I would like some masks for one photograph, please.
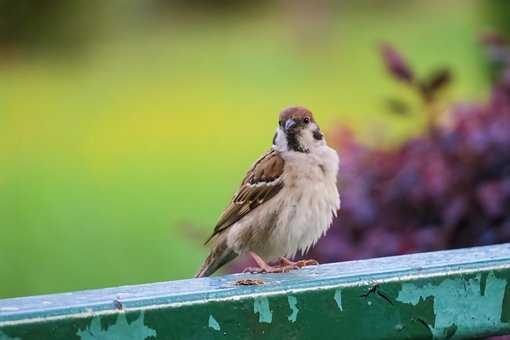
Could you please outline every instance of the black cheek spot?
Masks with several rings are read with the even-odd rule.
[[[276,145],[277,132],[276,134],[275,132],[272,142],[273,145]]]
[[[323,135],[320,131],[320,129],[319,131],[318,129],[313,131],[313,135],[314,139],[318,140],[322,140],[323,139]]]

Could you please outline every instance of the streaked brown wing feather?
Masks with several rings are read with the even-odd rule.
[[[259,159],[255,163],[247,173],[241,184],[239,191],[234,196],[228,207],[224,211],[215,227],[214,232],[205,243],[208,243],[214,236],[228,228],[256,208],[269,200],[277,194],[283,187],[282,175],[284,166],[284,161],[277,151],[271,150]]]

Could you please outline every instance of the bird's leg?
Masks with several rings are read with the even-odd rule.
[[[284,257],[280,257],[280,261],[281,265],[288,266],[293,266],[299,268],[312,265],[317,265],[320,263],[319,262],[313,259],[300,260],[295,262],[288,259]]]
[[[251,267],[245,268],[243,272],[260,273],[274,273],[287,272],[294,269],[298,268],[294,265],[289,266],[289,265],[272,266],[268,264],[259,256],[255,253],[251,251],[249,253],[251,257],[252,257],[259,267]]]

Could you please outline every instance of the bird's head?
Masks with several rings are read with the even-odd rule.
[[[279,115],[279,122],[277,130],[273,139],[273,148],[280,151],[293,151],[307,153],[317,147],[325,144],[323,135],[314,119],[312,112],[304,107],[297,106],[284,109]]]

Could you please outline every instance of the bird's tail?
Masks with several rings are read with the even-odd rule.
[[[225,245],[216,247],[210,253],[202,265],[199,271],[195,276],[195,278],[205,277],[211,275],[222,266],[232,260],[238,256],[234,251],[226,247],[226,243]]]

